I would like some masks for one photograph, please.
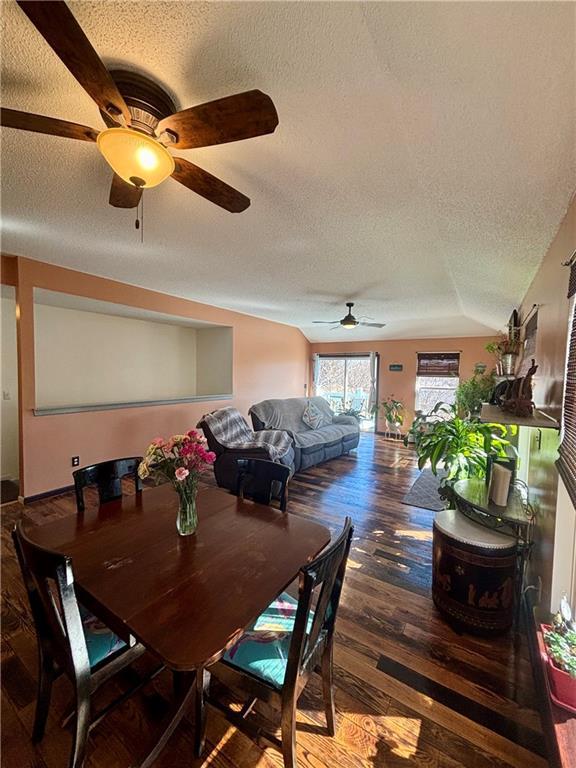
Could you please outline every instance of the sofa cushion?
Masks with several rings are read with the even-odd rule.
[[[304,423],[314,430],[331,423],[331,418],[329,422],[326,416],[311,400],[307,405],[302,417]]]
[[[351,425],[328,425],[315,430],[310,430],[306,432],[301,432],[294,435],[294,443],[298,446],[305,452],[311,449],[315,449],[320,446],[332,445],[340,443],[345,435],[350,434]]]
[[[286,430],[293,434],[310,429],[309,425],[304,422],[302,417],[309,403],[313,403],[316,408],[325,416],[325,423],[330,424],[333,418],[333,414],[327,401],[320,396],[306,398],[268,399],[254,405],[250,408],[250,414],[253,414],[266,429],[275,429]]]
[[[357,422],[354,424],[336,424],[330,425],[335,428],[342,438],[345,438],[349,436],[355,436],[359,435],[359,428]]]

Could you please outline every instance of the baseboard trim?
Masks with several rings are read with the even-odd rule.
[[[74,490],[74,485],[70,485],[47,491],[37,494],[31,496],[19,497],[19,500],[26,504],[45,499],[62,494],[70,492]]]

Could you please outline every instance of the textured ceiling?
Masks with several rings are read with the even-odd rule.
[[[238,188],[253,200],[248,211],[233,216],[171,181],[145,193],[145,242],[141,246],[132,213],[107,206],[110,171],[93,144],[2,129],[2,176],[3,250],[299,326],[312,341],[485,334],[502,325],[523,296],[567,208],[576,177],[575,3],[310,3],[70,2],[70,7],[107,65],[138,69],[167,86],[181,108],[256,87],[272,96],[281,120],[275,135],[180,154]],[[102,128],[97,108],[11,0],[2,1],[2,104]],[[342,317],[347,299],[356,301],[356,312],[387,323],[384,329],[331,330],[311,322]]]

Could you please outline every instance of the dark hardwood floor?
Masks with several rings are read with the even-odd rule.
[[[544,745],[534,699],[534,690],[527,646],[521,632],[493,639],[480,639],[454,632],[435,611],[430,594],[432,512],[402,504],[402,498],[418,474],[413,451],[383,438],[364,435],[357,453],[320,465],[294,478],[290,485],[289,512],[318,520],[337,530],[348,513],[354,519],[355,533],[337,626],[335,668],[338,726],[336,738],[326,736],[320,688],[314,680],[299,701],[298,752],[300,768],[407,768],[412,765],[424,768],[546,768]],[[30,744],[35,695],[36,658],[35,640],[9,532],[22,507],[15,504],[2,507],[2,765],[8,767],[60,768],[66,766],[70,737],[58,724],[70,696],[67,682],[61,679],[56,683],[47,734],[37,749]],[[87,763],[90,768],[124,768],[138,761],[160,729],[171,691],[170,675],[165,674],[117,710],[91,733]],[[262,740],[258,744],[229,726],[216,711],[209,710],[208,747],[203,761],[192,758],[192,724],[183,723],[158,761],[157,767],[278,768],[283,764],[279,752]],[[74,496],[68,494],[26,506],[26,514],[40,524],[56,516],[74,514]]]

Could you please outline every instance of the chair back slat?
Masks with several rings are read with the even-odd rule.
[[[285,512],[287,504],[287,486],[291,470],[285,465],[262,459],[240,459],[236,459],[237,467],[237,477],[236,494],[241,498],[248,497],[261,504],[270,505],[273,498],[278,498],[280,502],[280,509]]]
[[[27,592],[39,642],[45,646],[50,656],[73,678],[90,672],[90,662],[74,587],[74,580],[71,559],[65,556],[40,547],[31,541],[23,530],[22,521],[18,521],[14,529],[12,535]]]
[[[301,671],[307,669],[316,652],[319,645],[329,642],[333,633],[353,532],[351,519],[347,517],[342,531],[334,542],[322,553],[309,564],[301,569],[299,576],[299,597],[286,672],[285,685],[294,685]],[[312,609],[315,613],[308,633],[309,617]],[[318,598],[313,608],[313,595],[318,590]]]
[[[138,475],[138,467],[143,457],[129,457],[102,462],[76,470],[73,474],[78,513],[84,511],[85,507],[83,489],[89,486],[97,485],[100,504],[122,497],[122,479],[127,476],[131,476],[134,481],[136,493],[142,490],[142,483]]]

